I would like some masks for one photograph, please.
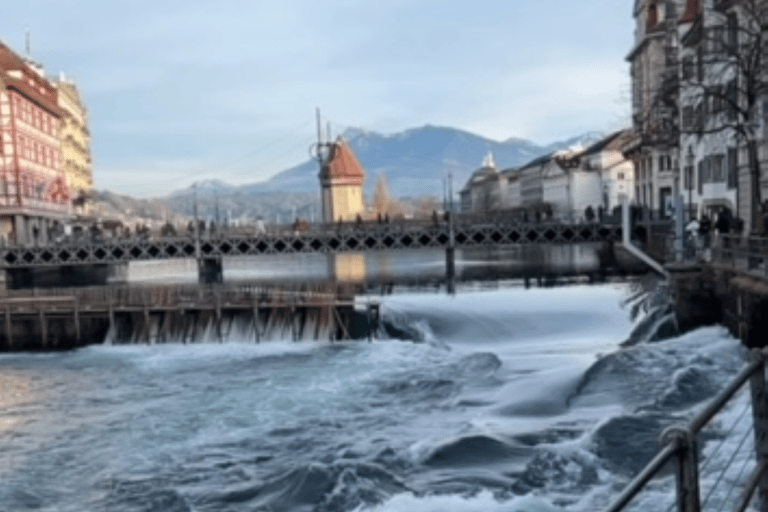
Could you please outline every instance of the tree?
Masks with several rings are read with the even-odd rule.
[[[383,215],[387,214],[392,215],[397,215],[401,213],[403,209],[398,200],[392,197],[387,184],[385,176],[382,174],[378,174],[373,199],[373,205],[374,213]]]
[[[763,233],[760,207],[762,202],[761,183],[762,173],[758,147],[760,111],[768,92],[768,4],[765,0],[715,0],[715,7],[699,7],[698,17],[681,39],[683,50],[680,65],[679,97],[681,112],[679,127],[680,135],[691,135],[698,139],[716,134],[746,150],[749,181],[738,186],[749,185],[751,227],[753,232]],[[664,91],[663,95],[668,95],[670,91]]]

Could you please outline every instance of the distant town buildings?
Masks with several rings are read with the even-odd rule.
[[[0,165],[0,241],[25,244],[45,243],[60,232],[64,221],[71,217],[73,191],[90,190],[93,185],[91,174],[89,140],[85,110],[73,82],[62,80],[55,84],[47,79],[42,65],[21,57],[0,42]]]
[[[364,214],[363,189],[363,184],[365,176],[363,169],[356,157],[343,138],[339,137],[335,142],[328,144],[329,150],[322,164],[319,176],[321,185],[323,217],[323,222],[351,221]]]
[[[527,220],[548,219],[572,222],[587,220],[589,210],[596,216],[602,212],[610,212],[624,200],[634,201],[634,165],[623,155],[623,148],[633,136],[631,130],[622,130],[613,134],[585,149],[575,149],[557,152],[537,158],[522,166],[498,171],[491,155],[487,156],[481,168],[475,171],[460,192],[461,208],[464,213],[488,214],[495,212],[508,212]]]

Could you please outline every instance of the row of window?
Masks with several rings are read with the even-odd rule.
[[[59,165],[59,153],[56,148],[46,145],[25,136],[19,135],[17,147],[21,157],[27,160],[52,168],[57,169]]]
[[[735,189],[737,186],[738,175],[737,156],[737,152],[735,148],[728,148],[727,154],[717,154],[709,155],[697,163],[696,176],[694,176],[694,166],[686,166],[683,175],[684,180],[683,187],[686,190],[694,190],[694,180],[699,194],[703,194],[703,186],[708,183],[726,183],[728,189]]]
[[[731,121],[735,121],[737,117],[737,84],[735,78],[724,85],[713,85],[705,90],[701,99],[693,105],[687,105],[683,107],[681,123],[684,131],[701,131],[705,129],[707,121],[712,116],[725,112],[726,120]]]
[[[19,95],[15,95],[14,109],[16,117],[37,129],[44,132],[49,135],[56,136],[56,132],[58,123],[58,119],[52,115],[25,98]]]
[[[44,181],[38,180],[34,180],[30,177],[22,174],[20,190],[22,197],[34,199],[45,200],[45,195],[46,185]],[[9,182],[4,176],[0,176],[0,195],[4,196],[9,194]]]
[[[705,65],[705,55],[710,59],[716,59],[736,54],[738,50],[739,38],[739,32],[738,19],[736,14],[732,12],[728,14],[725,24],[713,26],[707,28],[708,33],[706,36],[706,45],[700,45],[696,55],[685,55],[682,60],[681,72],[683,80],[692,80],[695,76],[698,81],[704,81]]]
[[[642,181],[651,179],[653,168],[653,157],[647,156],[639,160],[638,165],[639,180]],[[675,170],[677,166],[677,162],[673,160],[671,156],[667,154],[658,155],[657,162],[659,172]]]

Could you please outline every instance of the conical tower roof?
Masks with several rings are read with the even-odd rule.
[[[351,149],[343,138],[339,137],[331,147],[329,154],[322,166],[319,176],[322,181],[343,179],[346,180],[353,180],[362,182],[365,176],[364,170]]]

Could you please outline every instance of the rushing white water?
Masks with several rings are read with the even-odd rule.
[[[300,342],[94,346],[68,353],[0,355],[0,511],[412,511],[598,511],[656,450],[659,433],[670,424],[687,419],[725,384],[745,361],[742,348],[721,328],[705,328],[665,342],[619,348],[632,329],[627,310],[620,306],[627,290],[619,286],[578,287],[465,292],[456,296],[414,294],[385,297],[382,316],[417,341],[387,339],[339,344]],[[717,421],[704,440],[704,494],[750,427],[749,416],[740,420],[746,401],[742,397]],[[670,502],[673,484],[667,475],[637,500],[641,510],[665,510]],[[737,482],[740,463],[750,459],[749,449],[742,449],[727,479]],[[728,488],[722,487],[710,500],[725,500]]]

